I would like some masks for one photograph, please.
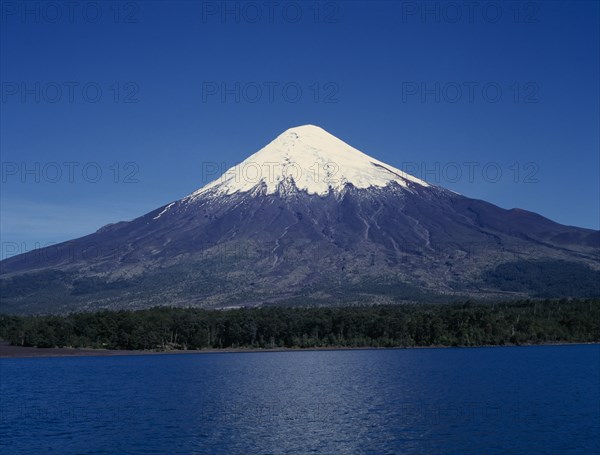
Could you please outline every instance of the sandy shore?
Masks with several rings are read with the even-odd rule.
[[[98,356],[143,354],[143,352],[133,351],[108,350],[94,349],[55,348],[44,348],[28,347],[14,346],[4,343],[0,343],[0,358],[15,358],[38,357],[59,357],[82,356]]]
[[[44,348],[13,346],[4,341],[0,341],[0,358],[32,358],[65,357],[98,356],[165,355],[203,354],[220,353],[241,353],[319,351],[354,350],[378,350],[401,349],[413,349],[450,348],[454,346],[419,346],[382,348],[384,347],[337,347],[293,348],[275,348],[271,349],[259,348],[226,348],[220,349],[208,348],[201,350],[120,350],[98,349],[68,348]],[[518,346],[539,346],[595,344],[600,343],[542,343],[538,344],[523,344]],[[468,346],[472,348],[517,346],[510,344],[502,345]]]
[[[71,348],[45,348],[14,346],[0,340],[0,358],[23,358],[46,357],[69,357],[92,356],[115,356],[138,355],[174,355],[197,354],[228,353],[282,352],[315,351],[358,350],[407,349],[402,347],[387,348],[375,347],[341,347],[285,348],[207,348],[200,350],[121,350],[99,349]]]

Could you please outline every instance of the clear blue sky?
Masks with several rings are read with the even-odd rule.
[[[207,183],[202,171],[203,163],[214,161],[232,166],[288,128],[307,123],[318,125],[372,156],[470,197],[484,199],[506,208],[521,207],[565,224],[599,229],[599,2],[475,2],[471,10],[462,2],[280,2],[271,8],[265,2],[86,2],[71,9],[63,3],[2,1],[1,34],[2,257],[10,255],[15,243],[24,249],[85,235],[108,223],[133,218],[186,195]]]

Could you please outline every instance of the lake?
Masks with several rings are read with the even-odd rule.
[[[288,454],[387,454],[600,454],[600,345],[572,345],[568,346],[275,352],[15,359],[0,359],[0,452],[4,454]]]

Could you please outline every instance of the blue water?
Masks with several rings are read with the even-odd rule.
[[[293,352],[21,359],[0,359],[0,454],[273,454],[293,453],[354,454],[364,453],[431,454],[600,454],[600,346],[562,346],[443,349]]]

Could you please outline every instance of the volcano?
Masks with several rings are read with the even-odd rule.
[[[442,301],[472,298],[491,299],[600,296],[600,231],[562,225],[534,213],[518,209],[507,210],[428,183],[361,152],[317,126],[307,125],[290,129],[209,184],[187,196],[133,220],[105,226],[91,235],[6,259],[0,263],[0,285],[3,313],[59,313],[105,309],[135,309],[160,305],[217,308],[268,305],[322,305]]]

